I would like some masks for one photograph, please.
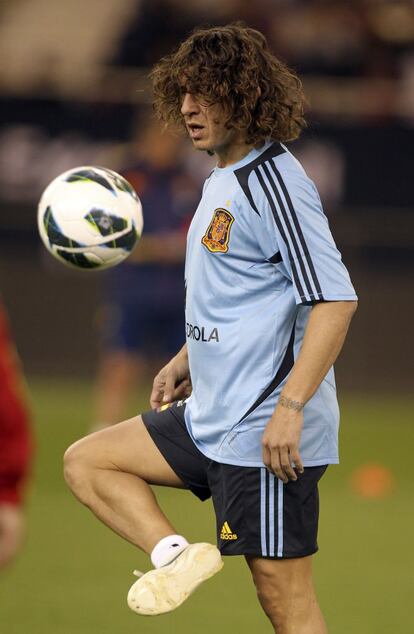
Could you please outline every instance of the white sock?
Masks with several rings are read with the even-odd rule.
[[[151,553],[151,560],[154,567],[159,568],[168,564],[174,560],[189,544],[187,540],[182,535],[169,535],[158,542]]]

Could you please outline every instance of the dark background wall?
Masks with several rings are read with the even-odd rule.
[[[129,142],[138,126],[141,108],[152,100],[146,77],[150,66],[199,23],[221,24],[240,18],[265,32],[273,49],[300,73],[310,102],[308,113],[309,126],[302,139],[291,146],[317,184],[337,242],[360,295],[360,306],[336,369],[344,388],[413,390],[414,237],[413,167],[414,129],[414,12],[410,2],[274,2],[269,0],[217,2],[187,4],[179,0],[108,0],[104,5],[95,0],[79,7],[94,19],[94,29],[89,29],[88,20],[70,20],[76,2],[53,4],[40,24],[37,11],[38,0],[25,0],[19,3],[3,3],[0,31],[2,61],[0,72],[2,118],[0,122],[0,289],[11,318],[12,327],[24,366],[29,373],[93,376],[98,352],[96,321],[103,273],[75,273],[52,261],[37,239],[36,204],[42,190],[55,175],[78,164],[101,164],[120,170]]]

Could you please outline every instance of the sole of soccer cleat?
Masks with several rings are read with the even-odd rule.
[[[199,585],[221,570],[223,563],[219,550],[213,544],[203,543],[196,543],[188,546],[172,563],[160,568],[152,570],[145,574],[133,584],[128,593],[127,601],[129,608],[140,615],[154,616],[172,611],[181,605],[194,591]]]

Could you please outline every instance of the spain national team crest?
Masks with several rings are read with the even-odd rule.
[[[213,217],[202,239],[202,244],[211,252],[217,252],[224,253],[228,251],[228,246],[231,226],[234,221],[234,217],[225,209],[219,208],[214,211]]]

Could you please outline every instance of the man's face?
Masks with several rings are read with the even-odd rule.
[[[210,105],[204,102],[202,97],[195,96],[189,93],[185,93],[182,101],[181,112],[183,116],[187,130],[195,148],[206,151],[219,153],[224,149],[229,148],[235,141],[238,135],[234,129],[228,129],[225,125],[226,119],[226,115],[223,107],[218,104],[214,104]]]

